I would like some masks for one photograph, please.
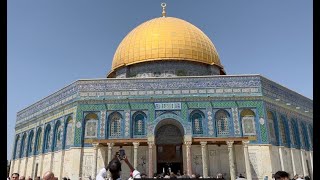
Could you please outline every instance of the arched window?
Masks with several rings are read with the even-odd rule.
[[[116,113],[112,113],[109,117],[109,126],[110,134],[109,132],[110,137],[117,137],[121,136],[121,121],[122,117],[119,113],[115,112]]]
[[[270,111],[268,111],[267,114],[269,129],[269,134],[271,138],[271,142],[274,143],[278,142],[277,141],[276,139],[275,126],[275,119],[273,113]]]
[[[25,149],[26,137],[26,133],[24,133],[24,134],[21,141],[21,145],[20,149],[21,147],[20,152],[20,156],[21,158],[24,157],[25,153]]]
[[[311,125],[307,126],[309,127],[308,130],[309,130],[310,142],[311,146],[313,146],[313,129]]]
[[[196,110],[192,112],[190,116],[190,119],[192,123],[193,134],[203,134],[203,123],[204,115],[201,111],[197,110]]]
[[[145,125],[146,115],[142,112],[138,112],[133,115],[133,127],[134,135],[145,135]]]
[[[66,133],[65,138],[66,136],[65,145],[65,146],[69,146],[73,144],[73,133],[74,135],[73,128],[73,120],[71,116],[69,116],[66,121]]]
[[[93,113],[89,113],[91,114],[86,115],[85,120],[85,138],[96,138],[97,136],[98,121],[98,117],[97,114]]]
[[[17,158],[18,156],[19,158],[19,140],[20,136],[18,134],[16,137],[14,150],[13,159]]]
[[[301,141],[300,143],[299,132],[299,128],[296,120],[292,121],[292,122],[294,133],[294,137],[296,144],[297,147],[300,147]]]
[[[47,151],[50,149],[51,141],[51,134],[50,136],[51,132],[51,128],[50,124],[48,124],[45,131],[44,146],[44,150]]]
[[[42,130],[40,127],[37,131],[35,143],[36,143],[35,146],[35,153],[38,154],[40,152],[42,145],[41,141],[42,143],[41,137],[42,139]]]
[[[279,127],[281,139],[283,144],[287,144],[287,138],[288,140],[286,133],[285,121],[285,117],[283,116],[280,117],[280,121],[279,123],[280,127]]]
[[[28,143],[28,145],[27,156],[31,155],[33,151],[33,139],[34,133],[32,129],[29,134]]]
[[[310,147],[308,139],[308,135],[307,130],[305,124],[301,123],[302,131],[302,132],[304,143],[306,149],[309,149]]]
[[[229,135],[229,121],[228,123],[229,118],[229,114],[224,110],[220,110],[216,112],[215,117],[217,128],[217,135],[220,136],[224,136]]]
[[[291,119],[290,124],[290,134],[292,141],[292,145],[297,145],[298,141],[297,142],[297,137],[295,132],[295,128],[294,121],[295,120]]]
[[[256,134],[255,125],[255,114],[252,110],[248,109],[244,109],[243,111],[242,109],[240,116],[241,116],[241,120],[242,124],[243,135],[254,135]]]
[[[62,127],[60,122],[59,119],[56,123],[54,133],[54,149],[56,149],[61,148],[62,142]]]

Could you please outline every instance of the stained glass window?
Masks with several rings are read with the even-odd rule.
[[[38,153],[40,150],[40,148],[42,144],[41,145],[42,140],[41,142],[42,131],[41,128],[40,128],[37,133],[36,140],[36,152]]]
[[[285,122],[284,117],[281,116],[280,121],[280,132],[282,143],[285,144],[287,143],[287,139],[286,135],[285,131],[286,133],[285,128],[285,123],[284,125]]]
[[[268,111],[267,114],[268,121],[269,127],[269,134],[271,138],[271,142],[276,143],[276,139],[275,128],[274,123],[275,125],[274,117],[272,113],[273,112]]]
[[[69,118],[67,122],[66,133],[66,146],[68,146],[72,145],[73,141],[73,121],[70,117],[70,120]]]
[[[51,128],[49,124],[46,129],[45,138],[45,150],[48,150],[50,148],[51,140],[50,134]]]
[[[28,150],[28,154],[29,156],[32,152],[33,148],[32,144],[33,146],[33,132],[32,130],[29,134]]]
[[[115,113],[111,115],[110,122],[110,136],[113,137],[119,137],[121,134],[121,115],[119,113]]]
[[[61,142],[60,139],[61,127],[60,122],[57,122],[55,129],[55,133],[54,131],[55,135],[54,142],[54,148],[55,148],[59,147]]]
[[[241,116],[241,120],[242,124],[243,135],[254,135],[256,134],[255,125],[255,114],[252,110],[248,109],[244,109],[243,111],[242,109],[240,116]]]
[[[203,128],[202,123],[204,115],[199,111],[195,111],[191,113],[192,129],[193,127],[193,134],[203,134]]]
[[[144,135],[145,133],[145,121],[146,117],[144,113],[138,113],[133,116],[134,118],[134,135]]]
[[[25,143],[26,139],[26,134],[24,134],[22,138],[21,144],[20,157],[23,157],[25,154],[25,145],[26,141]]]
[[[18,154],[19,150],[19,134],[16,138],[15,144],[15,148],[14,152],[15,150],[14,154],[14,158],[18,157],[19,152]]]
[[[92,113],[91,113],[87,115],[85,119],[86,121],[85,134],[85,138],[92,138],[97,137],[98,116],[96,114]]]
[[[229,125],[228,120],[229,118],[227,112],[224,110],[220,110],[216,112],[215,117],[216,122],[217,126],[217,132],[218,136],[222,136],[229,135]]]
[[[310,142],[310,143],[313,147],[313,130],[312,126],[309,126]]]
[[[295,135],[294,124],[294,120],[291,120],[290,125],[290,135],[292,142],[291,141],[292,145],[297,145],[297,138],[296,140],[297,137]]]

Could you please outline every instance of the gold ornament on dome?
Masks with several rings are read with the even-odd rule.
[[[162,13],[163,17],[152,19],[143,23],[132,30],[122,41],[119,45],[114,55],[113,59],[111,72],[109,74],[113,73],[116,69],[127,66],[143,62],[164,61],[189,61],[202,63],[210,65],[215,65],[223,69],[217,52],[215,47],[211,41],[199,28],[184,20],[172,17],[165,17],[166,13],[165,10],[166,4],[162,3],[163,12]]]

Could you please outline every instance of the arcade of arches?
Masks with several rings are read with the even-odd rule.
[[[95,150],[94,163],[95,164],[94,171],[97,169],[97,149],[108,145],[108,162],[110,161],[115,147],[120,146],[133,146],[133,165],[136,169],[138,165],[138,156],[139,146],[148,146],[148,164],[149,164],[147,172],[149,177],[153,177],[154,173],[161,173],[170,171],[175,173],[180,172],[185,172],[190,176],[194,173],[201,173],[199,172],[193,172],[191,152],[192,150],[192,145],[201,145],[201,160],[203,177],[209,177],[209,165],[207,157],[208,157],[208,145],[215,145],[219,146],[223,145],[227,145],[229,164],[230,178],[235,179],[236,177],[235,158],[234,149],[234,145],[243,145],[243,149],[244,165],[248,179],[251,178],[251,170],[249,162],[248,144],[252,137],[240,137],[212,138],[192,137],[185,134],[183,127],[177,120],[171,119],[166,119],[159,122],[155,129],[155,136],[144,139],[128,139],[116,140],[109,139],[91,141]]]

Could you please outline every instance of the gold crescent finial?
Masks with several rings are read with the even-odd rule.
[[[162,9],[162,17],[166,17],[165,6],[166,8],[166,3],[161,3]]]

